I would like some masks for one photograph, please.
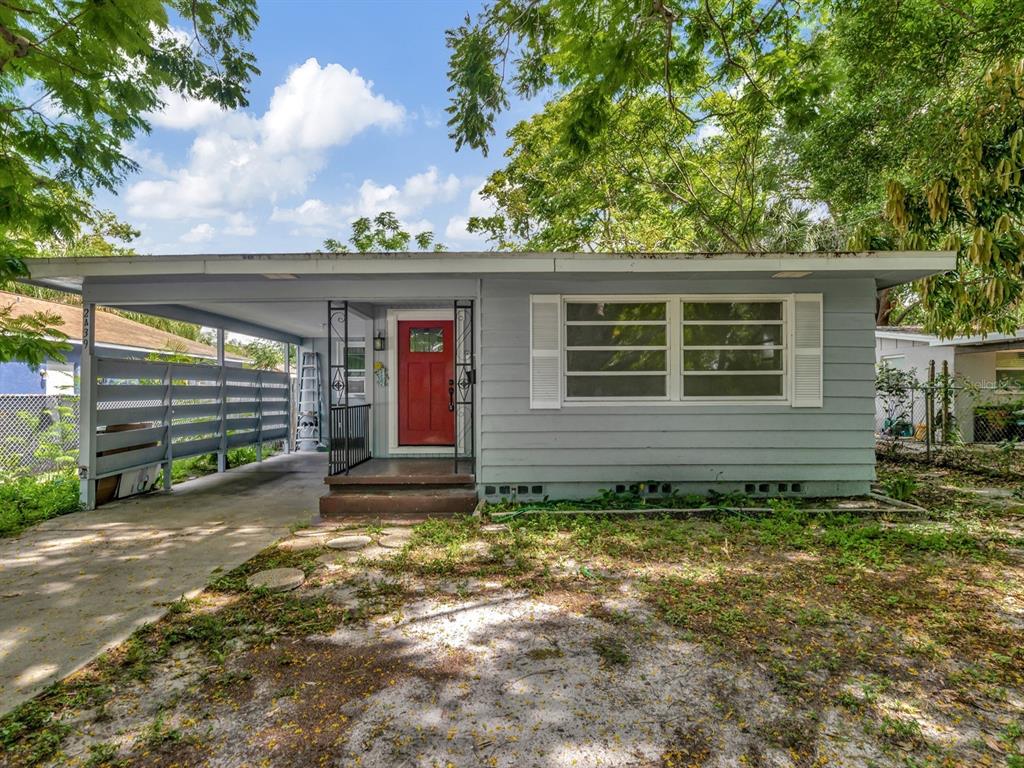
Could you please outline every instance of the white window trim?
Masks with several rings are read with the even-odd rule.
[[[561,295],[562,313],[561,327],[563,339],[561,345],[562,407],[695,406],[792,406],[792,387],[791,382],[794,347],[792,316],[795,294],[789,293],[761,294],[565,294]],[[661,325],[667,322],[668,381],[667,396],[626,398],[569,398],[565,396],[568,371],[564,329],[567,325],[565,304],[584,302],[666,302],[667,308],[666,321],[636,321],[627,324]],[[710,398],[706,397],[682,397],[681,390],[683,378],[681,332],[683,325],[681,306],[685,302],[722,303],[757,302],[760,301],[780,302],[783,308],[782,321],[686,321],[695,324],[722,324],[781,325],[783,329],[783,395],[774,397],[748,396]],[[729,349],[744,350],[778,349],[781,347],[737,346]],[[781,375],[772,371],[751,372],[742,375]],[[730,372],[690,372],[699,375],[719,375]],[[624,352],[633,349],[649,350],[653,347],[620,347]],[[691,349],[720,349],[725,348],[700,346]],[[649,375],[646,373],[620,372],[631,375]],[[595,325],[610,324],[602,321],[592,321]],[[598,375],[615,375],[619,372],[606,372]],[[584,324],[589,321],[573,321],[573,324]],[[574,347],[573,350],[585,350],[587,347]],[[648,372],[652,375],[663,375],[659,372]]]

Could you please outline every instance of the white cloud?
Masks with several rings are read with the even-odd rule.
[[[229,216],[224,231],[227,234],[237,236],[253,236],[256,232],[256,228],[249,216],[243,213],[236,213]]]
[[[354,212],[360,216],[371,216],[386,210],[396,213],[399,217],[407,216],[433,204],[452,200],[460,188],[461,184],[460,180],[452,174],[442,180],[436,167],[431,166],[423,173],[414,175],[406,179],[401,188],[391,184],[382,186],[369,179],[365,180],[360,187],[358,200],[354,206]]]
[[[213,101],[188,99],[165,87],[159,93],[160,98],[164,103],[163,108],[159,111],[147,113],[146,117],[154,125],[160,127],[181,130],[192,130],[216,121],[229,114]]]
[[[197,225],[180,237],[181,241],[189,243],[196,243],[205,242],[211,240],[216,233],[216,231],[208,222]]]
[[[401,106],[373,93],[372,82],[363,79],[356,70],[348,70],[337,63],[321,67],[315,58],[311,58],[291,72],[285,83],[276,87],[269,108],[262,121],[262,127],[267,147],[274,151],[291,151],[295,149],[319,150],[348,143],[354,136],[372,126],[395,127],[403,122],[406,113]]]
[[[384,211],[395,212],[407,230],[413,233],[433,228],[428,220],[407,221],[413,216],[434,205],[451,201],[465,184],[453,173],[443,178],[437,168],[432,165],[424,172],[410,176],[399,186],[392,184],[382,185],[371,179],[363,180],[354,198],[337,204],[331,204],[315,198],[306,200],[299,206],[292,208],[275,208],[271,217],[272,221],[292,223],[311,232],[322,232],[327,228],[337,229],[343,224],[362,216],[372,217]]]
[[[342,206],[332,206],[318,199],[308,199],[297,207],[284,209],[275,207],[271,216],[271,221],[293,223],[307,229],[316,230],[326,227],[337,226],[339,222],[351,216],[351,212]]]
[[[349,142],[355,135],[373,126],[389,127],[402,123],[404,108],[372,93],[372,83],[334,63],[321,68],[314,58],[292,71],[285,83],[277,87],[268,110],[261,118],[239,111],[213,113],[204,103],[178,101],[153,120],[164,120],[166,125],[202,129],[190,147],[187,165],[179,168],[153,167],[155,178],[139,181],[127,189],[125,196],[129,215],[142,219],[227,218],[256,201],[275,201],[284,196],[301,194],[326,163],[325,149]],[[238,234],[251,233],[252,224],[228,225]],[[442,188],[446,182],[436,181]]]
[[[483,183],[470,192],[466,213],[452,216],[446,226],[444,235],[445,240],[455,244],[470,245],[480,247],[486,244],[486,237],[479,233],[472,233],[467,230],[470,217],[485,217],[494,215],[496,211],[494,204],[482,196]]]

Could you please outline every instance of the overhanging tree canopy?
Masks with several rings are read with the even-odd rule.
[[[90,199],[97,189],[113,190],[137,166],[124,152],[125,143],[150,128],[145,114],[162,107],[161,95],[172,92],[194,99],[209,99],[229,109],[246,105],[246,84],[256,70],[253,55],[244,47],[257,21],[255,0],[20,0],[16,3],[0,3],[0,246],[4,255],[0,265],[0,284],[25,273],[23,258],[34,255],[42,243],[73,239],[96,222]],[[19,357],[34,359],[42,343],[0,316],[0,333],[20,337],[22,341],[0,348],[0,360],[9,359],[12,348]]]
[[[1016,72],[1024,55],[1024,2],[989,0],[842,1],[622,0],[492,0],[481,13],[450,32],[451,132],[455,145],[487,150],[496,114],[507,106],[511,96],[551,95],[545,111],[513,129],[509,163],[484,186],[498,213],[471,223],[504,247],[543,244],[556,248],[643,249],[655,247],[710,249],[958,247],[962,256],[956,273],[922,283],[906,299],[936,332],[1008,329],[1021,319],[1019,152],[1009,146],[1024,111]],[[649,221],[661,221],[662,240],[650,237]],[[933,218],[944,195],[950,212]]]

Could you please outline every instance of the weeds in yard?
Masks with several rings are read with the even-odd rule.
[[[50,518],[77,511],[81,508],[79,500],[79,480],[73,472],[64,472],[51,477],[40,479],[33,476],[13,478],[0,482],[0,536],[13,536],[31,526]]]
[[[909,501],[917,490],[920,484],[912,475],[905,473],[899,473],[892,475],[883,482],[883,487],[887,495],[893,499],[900,501]]]
[[[143,736],[143,742],[145,746],[153,750],[158,750],[167,745],[177,743],[183,739],[183,734],[179,729],[168,727],[165,722],[165,713],[160,710],[156,715]]]
[[[600,637],[595,639],[592,645],[601,660],[602,665],[606,667],[623,666],[629,663],[631,658],[625,645],[620,639],[610,635]]]
[[[950,748],[937,743],[924,718],[994,734],[1006,765],[1022,768],[1022,722],[1005,716],[1024,688],[1024,650],[1004,606],[1024,598],[1019,576],[1022,536],[1012,528],[1019,508],[987,507],[917,477],[916,500],[941,499],[932,513],[908,521],[900,515],[869,517],[843,513],[818,513],[789,500],[772,500],[769,514],[726,513],[722,500],[700,519],[557,515],[554,507],[510,520],[507,530],[486,528],[473,517],[429,521],[415,528],[406,546],[374,565],[388,574],[388,580],[341,577],[347,609],[305,592],[278,594],[248,590],[245,578],[260,569],[290,566],[312,573],[320,548],[299,552],[271,549],[214,580],[207,596],[173,604],[163,622],[142,630],[83,675],[61,684],[0,722],[0,746],[16,754],[15,766],[56,758],[75,712],[102,705],[125,680],[146,680],[157,666],[186,649],[204,662],[203,687],[213,701],[231,701],[231,690],[255,676],[248,690],[268,681],[287,706],[338,678],[333,665],[306,679],[299,672],[323,657],[302,644],[341,625],[399,611],[408,594],[405,580],[421,578],[424,587],[485,577],[533,593],[551,605],[606,622],[593,639],[584,639],[609,678],[635,662],[623,638],[649,632],[698,643],[708,658],[739,666],[766,680],[787,713],[755,727],[759,740],[803,758],[814,753],[821,713],[841,706],[844,719],[857,721],[875,747],[913,764],[977,764],[994,749],[988,742]],[[154,749],[177,749],[188,724],[168,710],[167,720],[153,720],[147,733]],[[664,753],[666,766],[709,750],[707,734],[680,732]],[[562,658],[563,650],[555,644],[524,651],[535,663]],[[241,670],[223,664],[240,648],[265,661]],[[351,668],[379,685],[381,676],[353,657]],[[622,594],[639,605],[620,611],[607,608]],[[906,470],[882,466],[882,477]]]
[[[86,768],[115,768],[125,764],[125,761],[118,759],[119,749],[117,745],[112,743],[103,742],[90,745],[88,757],[83,765]]]

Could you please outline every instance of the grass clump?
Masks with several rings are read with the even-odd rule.
[[[79,500],[79,481],[73,473],[67,472],[43,480],[32,476],[15,478],[0,483],[0,536],[12,536],[35,524],[54,517],[77,511],[81,508]]]

